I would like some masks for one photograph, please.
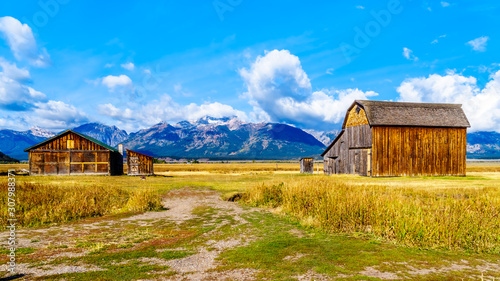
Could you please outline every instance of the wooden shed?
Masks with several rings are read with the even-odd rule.
[[[325,174],[356,174],[366,176],[441,176],[445,175],[460,176],[466,176],[466,143],[467,129],[470,125],[460,104],[414,103],[356,100],[348,109],[344,120],[341,132],[323,153]]]
[[[123,174],[123,156],[114,148],[108,145],[83,134],[71,130],[67,130],[59,134],[40,143],[26,149],[24,151],[29,153],[29,167],[31,175],[119,175]]]
[[[127,149],[127,175],[133,176],[144,175],[154,175],[153,162],[153,157],[134,151]]]
[[[305,157],[300,159],[300,173],[306,173],[313,174],[314,170],[314,158],[310,157]]]

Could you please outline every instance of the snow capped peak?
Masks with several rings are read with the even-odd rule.
[[[35,126],[28,130],[29,133],[35,136],[48,138],[51,137],[55,136],[55,134],[49,130],[43,129],[37,126]]]

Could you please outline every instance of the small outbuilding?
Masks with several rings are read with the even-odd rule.
[[[314,158],[310,157],[304,157],[300,159],[300,173],[304,173],[313,174],[314,170]]]
[[[127,175],[133,176],[154,175],[153,162],[154,157],[146,155],[142,153],[130,150],[127,149]]]
[[[29,152],[29,163],[30,175],[119,175],[123,174],[123,156],[114,148],[104,143],[83,134],[70,130],[66,131],[24,150],[25,152]]]
[[[333,174],[355,174],[367,176],[465,176],[466,172],[466,147],[467,129],[470,125],[464,112],[459,104],[416,103],[375,101],[357,100],[347,109],[341,132],[322,154],[324,158],[324,173],[328,175]]]

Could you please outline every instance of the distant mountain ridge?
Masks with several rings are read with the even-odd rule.
[[[333,130],[329,132],[310,130],[303,130],[289,125],[277,123],[256,123],[244,122],[235,117],[214,118],[207,116],[197,120],[183,121],[173,124],[162,122],[151,127],[131,134],[114,126],[109,126],[98,123],[88,123],[72,129],[78,132],[85,134],[114,147],[123,142],[126,148],[149,154],[156,157],[190,158],[231,159],[295,159],[305,156],[319,156],[338,134],[340,130]],[[27,161],[28,155],[23,150],[46,139],[55,135],[54,132],[35,127],[26,131],[0,130],[0,151],[13,158]],[[500,159],[500,133],[492,132],[474,132],[468,134],[468,143],[467,148],[468,158]]]
[[[128,137],[128,133],[124,130],[119,129],[115,126],[109,126],[98,123],[88,123],[72,129],[73,131],[81,133],[91,137],[107,144],[114,147],[126,140]]]
[[[53,132],[35,127],[29,130],[25,131],[17,131],[5,129],[0,130],[0,151],[9,156],[21,160],[28,160],[28,153],[23,150],[34,145],[46,139],[55,135]]]
[[[303,156],[318,155],[324,150],[325,146],[311,135],[302,130],[288,125],[276,123],[246,123],[235,117],[216,118],[205,117],[195,121],[183,121],[173,125],[163,122],[146,129],[130,134],[129,138],[124,143],[125,147],[155,156],[223,159],[284,159],[297,158]]]

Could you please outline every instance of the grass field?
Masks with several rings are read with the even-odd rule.
[[[299,163],[179,164],[155,164],[156,175],[142,180],[138,177],[118,176],[16,176],[18,203],[26,220],[20,234],[25,239],[18,252],[20,261],[33,267],[50,268],[71,264],[83,264],[99,267],[100,271],[87,271],[36,276],[29,279],[99,280],[132,280],[175,276],[173,261],[182,261],[206,253],[217,253],[216,266],[206,271],[213,280],[231,272],[245,272],[255,279],[281,280],[335,278],[342,280],[414,279],[419,280],[470,280],[500,278],[500,163],[468,163],[467,177],[426,177],[370,178],[347,175],[328,176],[298,174]],[[169,194],[177,189],[183,199],[193,194],[196,206],[189,210],[186,219],[176,223],[155,217],[175,210],[161,211],[155,198],[172,199]],[[235,203],[242,211],[233,213],[221,207],[203,203],[205,189],[216,193],[218,197],[228,198],[235,194],[243,194],[243,202]],[[216,242],[225,242],[243,238],[240,245],[219,249]],[[149,213],[153,218],[131,220],[146,210],[157,210]],[[1,204],[5,204],[6,188],[1,188]],[[0,174],[13,166],[0,165]],[[70,236],[60,234],[69,229],[75,230]],[[0,183],[5,187],[6,177],[1,176]],[[2,210],[2,222],[7,214]],[[28,168],[21,164],[16,169]]]

